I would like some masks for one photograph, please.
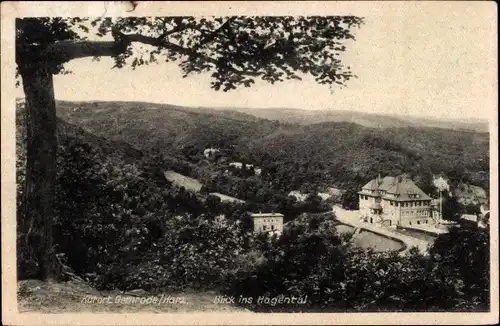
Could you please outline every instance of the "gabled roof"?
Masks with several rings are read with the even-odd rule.
[[[379,185],[379,190],[387,191],[393,187],[396,183],[397,181],[395,177],[387,176],[383,178],[381,183]]]
[[[396,182],[396,177],[387,176],[382,179],[377,177],[378,178],[373,179],[364,186],[362,188],[366,190],[370,190],[374,191],[375,190],[379,190],[386,191],[393,187]]]
[[[376,178],[370,181],[364,186],[361,188],[364,190],[371,190],[373,191],[378,189],[378,183]]]
[[[397,195],[394,197],[384,197],[388,199],[400,201],[417,200],[431,200],[431,198],[420,189],[416,185],[414,182],[405,175],[402,175],[397,177],[387,176],[383,178],[378,177],[368,182],[359,193],[360,194],[375,196],[380,196],[380,190],[389,194]]]
[[[419,188],[416,185],[411,179],[405,178],[398,178],[398,179],[394,186],[386,192],[390,194],[396,195],[396,200],[400,201],[413,200],[430,200],[432,199]]]

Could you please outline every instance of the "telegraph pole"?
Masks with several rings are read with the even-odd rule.
[[[442,211],[442,190],[439,191],[440,197],[440,220],[443,220]]]

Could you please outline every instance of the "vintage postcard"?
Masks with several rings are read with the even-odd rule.
[[[283,2],[67,2],[5,2],[1,3],[2,145],[2,323],[9,325],[145,325],[176,324],[180,325],[405,324],[498,324],[498,117],[497,7],[494,2],[303,1]]]

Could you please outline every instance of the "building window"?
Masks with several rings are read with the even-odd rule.
[[[265,224],[263,227],[263,230],[266,230],[267,228],[267,226]]]
[[[420,221],[417,221],[417,224],[420,224]]]
[[[390,200],[390,205],[393,206],[395,204],[391,201]]]
[[[274,225],[271,225],[271,230],[274,230]]]

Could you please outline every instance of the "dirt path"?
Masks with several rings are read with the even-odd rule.
[[[221,294],[214,291],[197,292],[193,291],[174,293],[152,294],[142,291],[123,293],[118,291],[110,292],[100,292],[92,288],[86,283],[74,281],[61,283],[49,282],[43,282],[36,280],[26,280],[18,282],[18,304],[19,312],[55,313],[86,312],[98,313],[102,312],[125,313],[147,312],[152,313],[191,312],[209,312],[213,311],[226,312],[249,311],[239,307],[227,304],[217,304],[212,301]]]

